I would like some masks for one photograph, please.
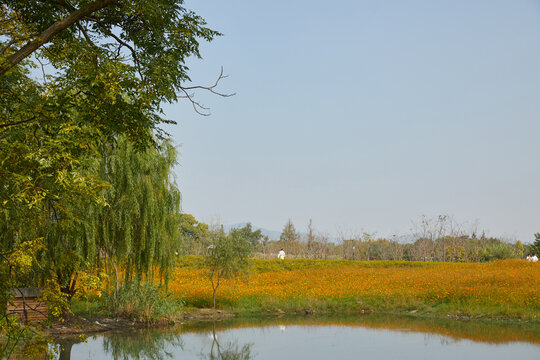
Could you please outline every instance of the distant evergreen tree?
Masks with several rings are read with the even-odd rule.
[[[297,232],[291,220],[289,219],[285,225],[283,230],[280,236],[280,240],[289,243],[297,241],[300,239],[300,235]]]
[[[535,240],[531,246],[530,247],[530,251],[528,251],[532,254],[540,255],[540,233],[535,233],[534,236],[535,236]]]

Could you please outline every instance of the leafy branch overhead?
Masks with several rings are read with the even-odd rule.
[[[162,135],[159,124],[173,122],[163,118],[161,103],[174,102],[184,98],[190,101],[196,111],[203,115],[208,115],[208,108],[195,99],[193,91],[204,90],[223,97],[234,95],[217,91],[218,83],[226,77],[222,70],[215,83],[208,86],[185,86],[190,80],[185,62],[188,57],[200,57],[199,44],[201,40],[210,41],[221,34],[207,27],[204,19],[184,8],[182,0],[161,0],[149,2],[142,0],[46,0],[6,0],[0,8],[0,97],[11,98],[12,107],[0,113],[0,127],[6,131],[11,127],[31,122],[40,124],[66,120],[68,110],[75,107],[83,119],[97,125],[106,133],[124,133],[142,145],[152,143],[152,132]],[[37,101],[30,116],[22,117],[15,116],[15,105],[24,101],[23,91],[32,90]],[[31,80],[27,70],[32,67],[40,68],[44,78],[38,82]],[[23,80],[24,84],[13,80]],[[51,112],[58,116],[50,116]]]

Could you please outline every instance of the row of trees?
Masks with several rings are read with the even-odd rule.
[[[529,254],[540,253],[540,233],[535,235],[536,239],[534,244],[524,246],[520,241],[509,243],[499,239],[483,235],[477,236],[474,232],[467,236],[460,230],[464,227],[454,225],[449,217],[439,217],[433,220],[422,218],[422,227],[423,231],[411,236],[408,242],[399,242],[394,239],[387,239],[368,233],[352,236],[343,236],[337,241],[329,241],[328,236],[315,231],[310,220],[305,234],[300,234],[289,219],[285,225],[279,240],[270,240],[258,230],[254,231],[250,223],[239,229],[232,229],[230,234],[243,238],[250,244],[255,256],[263,258],[275,258],[280,249],[284,249],[288,257],[320,259],[382,260],[438,261],[449,262],[477,262],[513,258],[521,258]],[[183,253],[204,254],[206,247],[210,245],[210,231],[208,225],[196,221],[191,215],[184,214],[180,216],[186,220],[181,227],[182,243],[186,244]]]

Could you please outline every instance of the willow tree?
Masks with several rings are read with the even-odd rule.
[[[125,272],[125,279],[149,275],[153,266],[157,267],[162,278],[168,280],[168,270],[172,264],[179,241],[177,219],[180,212],[180,193],[175,183],[172,173],[173,167],[176,163],[177,150],[166,140],[157,147],[141,151],[136,148],[134,144],[125,138],[120,138],[115,144],[108,147],[96,163],[100,178],[110,184],[104,195],[108,206],[94,206],[88,215],[90,220],[85,227],[85,237],[95,244],[98,251],[95,261],[98,265],[103,259],[114,269],[117,291],[119,282],[118,268],[120,265]]]
[[[126,136],[141,149],[152,147],[165,135],[160,129],[161,124],[173,122],[163,117],[162,104],[177,101],[182,98],[189,100],[198,112],[206,111],[192,97],[195,90],[204,89],[222,96],[215,89],[217,82],[209,87],[191,85],[186,62],[189,57],[200,58],[199,42],[211,40],[220,34],[207,27],[205,20],[184,7],[182,0],[77,0],[67,1],[45,0],[4,0],[0,7],[0,266],[9,266],[6,259],[20,243],[40,238],[47,239],[47,248],[54,250],[47,256],[51,261],[64,258],[56,255],[71,253],[79,261],[87,261],[95,250],[90,243],[79,242],[85,219],[75,218],[74,214],[85,215],[85,202],[103,203],[100,179],[87,170],[87,161],[95,156],[102,142],[111,143],[118,135]],[[133,266],[149,261],[137,258]],[[0,277],[0,289],[4,283],[5,277]],[[66,261],[65,266],[70,266],[74,261]]]
[[[183,0],[4,0],[0,6],[0,301],[9,296],[8,288],[12,286],[10,256],[25,243],[40,240],[46,250],[40,265],[47,277],[56,276],[66,292],[74,289],[70,273],[99,256],[99,251],[113,241],[104,235],[98,248],[95,242],[99,229],[86,223],[96,221],[85,218],[91,206],[95,214],[103,212],[102,180],[89,171],[87,162],[94,158],[102,142],[110,143],[119,136],[126,136],[141,149],[159,146],[158,141],[165,136],[160,126],[171,121],[163,116],[162,105],[184,98],[190,101],[197,111],[205,112],[205,108],[193,99],[193,91],[201,88],[222,96],[215,90],[217,83],[208,87],[191,85],[186,62],[189,57],[200,58],[199,42],[212,40],[219,33],[207,27],[204,19],[183,6]],[[167,255],[161,254],[153,233],[143,231],[150,219],[161,210],[149,207],[131,219],[137,229],[114,257],[131,256],[140,248],[141,253],[125,264],[133,272],[143,272],[147,265],[156,261],[165,264]],[[159,196],[146,188],[142,180],[140,203]]]

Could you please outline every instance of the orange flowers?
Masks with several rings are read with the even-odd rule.
[[[379,310],[398,310],[428,307],[434,308],[446,306],[450,312],[471,315],[484,314],[489,309],[489,315],[511,317],[535,317],[531,314],[540,313],[540,266],[520,260],[510,260],[487,263],[463,263],[367,262],[311,260],[287,260],[281,263],[273,260],[254,260],[253,270],[246,280],[229,280],[224,282],[218,295],[219,302],[234,305],[251,298],[270,299],[275,303],[298,299],[311,299],[319,301],[344,301],[357,307]],[[205,306],[211,298],[211,287],[202,270],[194,266],[176,267],[169,287],[178,296],[184,298],[188,305]]]

